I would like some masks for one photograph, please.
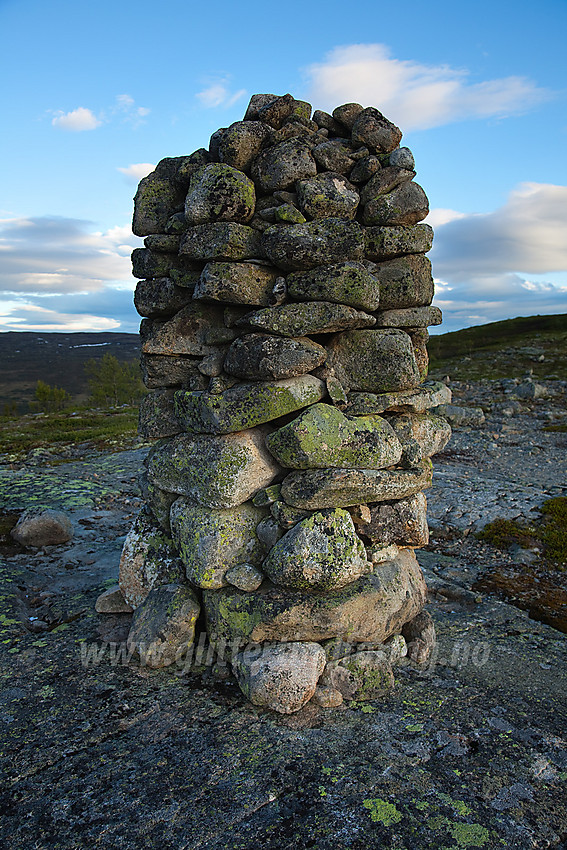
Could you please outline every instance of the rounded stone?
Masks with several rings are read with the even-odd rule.
[[[252,703],[284,714],[291,714],[301,709],[311,698],[315,692],[318,680],[325,666],[325,654],[323,648],[317,643],[288,642],[262,647],[256,658],[246,651],[237,655],[233,662],[233,668],[241,690]]]
[[[256,197],[254,183],[242,172],[224,163],[210,163],[202,168],[192,177],[185,202],[185,217],[189,224],[196,225],[210,222],[227,221],[246,223],[251,219],[254,213]]]
[[[352,184],[341,174],[332,172],[325,172],[309,179],[298,181],[296,187],[299,205],[305,216],[312,219],[332,218],[351,219],[355,217],[360,198],[359,194]]]
[[[224,363],[224,369],[228,373],[244,379],[270,381],[299,376],[311,371],[325,361],[327,353],[325,348],[307,338],[289,338],[257,333],[246,335],[234,341],[230,347]]]
[[[11,531],[11,535],[17,542],[26,547],[37,548],[63,544],[72,539],[74,532],[72,522],[66,513],[55,509],[40,507],[34,507],[26,510],[20,517],[16,525]]]
[[[366,559],[364,546],[356,534],[352,518],[347,511],[338,509],[322,513],[316,513],[295,525],[273,546],[263,565],[263,570],[275,584],[294,589],[323,591],[341,588],[369,572],[372,566]]]

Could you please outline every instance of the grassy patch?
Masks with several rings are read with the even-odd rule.
[[[477,538],[486,542],[501,550],[505,550],[515,543],[523,548],[531,548],[539,544],[542,546],[545,559],[556,567],[567,568],[567,497],[557,497],[545,501],[541,508],[541,518],[535,526],[525,526],[515,521],[499,518],[489,523],[477,534]]]
[[[428,345],[430,360],[430,376],[437,377],[448,373],[455,380],[499,379],[519,376],[532,369],[534,377],[542,379],[552,376],[561,379],[567,379],[567,314],[553,316],[541,316],[523,317],[488,324],[445,334],[431,336]]]
[[[87,442],[95,443],[99,448],[116,448],[120,444],[135,439],[137,430],[137,407],[128,407],[115,410],[82,410],[74,413],[66,412],[23,416],[17,419],[0,420],[0,452],[18,455],[24,454],[35,448],[61,447]]]

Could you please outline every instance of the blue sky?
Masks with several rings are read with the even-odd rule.
[[[431,255],[437,286],[436,302],[445,312],[444,331],[520,315],[567,312],[567,65],[564,60],[567,19],[566,0],[457,2],[409,0],[399,3],[313,1],[200,3],[99,0],[96,5],[59,0],[0,0],[3,132],[0,137],[2,169],[0,199],[0,330],[137,332],[138,318],[133,308],[129,253],[142,242],[130,234],[132,199],[138,180],[162,157],[187,154],[205,145],[214,130],[242,118],[251,93],[289,93],[327,111],[348,100],[375,106],[402,128],[405,144],[414,151],[419,181],[429,196],[436,239]]]

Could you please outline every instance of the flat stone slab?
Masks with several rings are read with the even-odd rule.
[[[269,485],[280,470],[272,455],[266,450],[263,432],[257,430],[248,430],[237,433],[216,436],[201,434],[180,435],[167,442],[157,445],[148,455],[148,474],[150,481],[162,490],[184,496],[206,507],[215,508],[229,508],[244,503],[259,490]]]
[[[352,518],[347,511],[337,509],[322,513],[316,513],[298,523],[275,544],[264,561],[263,570],[275,584],[292,589],[324,591],[338,589],[354,581],[371,570],[371,564],[367,561],[363,543],[356,533]]]
[[[282,482],[282,496],[286,503],[294,507],[309,510],[318,510],[324,508],[344,507],[403,498],[431,486],[431,466],[425,462],[422,466],[407,469],[385,470],[339,469],[321,469],[291,472]]]
[[[394,309],[376,312],[377,326],[382,327],[415,328],[425,328],[429,326],[434,326],[442,324],[442,312],[438,307],[433,306],[419,307],[400,309]]]
[[[351,307],[326,301],[312,301],[300,303],[289,303],[256,311],[248,314],[236,323],[241,326],[249,325],[267,332],[290,337],[299,337],[312,334],[333,333],[352,328],[369,328],[376,324],[375,317]]]
[[[334,302],[367,311],[377,310],[380,302],[379,283],[377,279],[363,263],[351,261],[321,266],[308,271],[294,272],[288,275],[286,280],[289,296],[301,300],[318,300]]]
[[[211,632],[229,645],[268,641],[319,641],[338,637],[349,642],[384,642],[390,635],[400,632],[404,623],[416,616],[423,607],[426,596],[426,587],[421,570],[412,550],[402,550],[396,559],[379,564],[373,574],[361,578],[338,591],[324,594],[283,589],[265,582],[255,594],[249,594],[233,588],[204,592],[203,602]]]
[[[197,392],[178,391],[175,395],[177,416],[188,431],[212,434],[225,434],[244,430],[270,421],[319,401],[326,393],[324,382],[311,375],[302,376],[271,382],[240,384],[216,395]]]
[[[172,536],[186,570],[186,577],[193,584],[202,588],[217,589],[227,584],[225,576],[230,569],[244,563],[259,565],[265,553],[254,531],[266,512],[249,502],[231,508],[214,510],[182,498],[175,501],[171,506],[170,517]]]
[[[410,336],[400,329],[365,329],[348,331],[332,338],[328,348],[329,352],[325,368],[330,370],[345,388],[378,393],[405,390],[417,388],[420,383],[420,376],[414,350]]]
[[[280,337],[267,334],[257,333],[245,335],[234,341],[230,347],[224,362],[224,370],[229,374],[248,380],[274,381],[299,376],[311,371],[325,361],[327,354],[326,348],[305,337],[295,338]]]
[[[267,436],[266,443],[270,451],[283,467],[298,469],[329,468],[329,467],[378,469],[395,465],[401,459],[402,445],[392,428],[381,416],[350,418],[331,405],[318,403],[303,412],[291,422]]]
[[[365,228],[365,256],[370,259],[376,261],[391,259],[404,255],[426,253],[431,250],[433,242],[433,230],[429,224],[418,224],[414,226],[381,226]]]
[[[348,260],[359,260],[363,258],[365,245],[363,229],[357,222],[347,221],[337,218],[331,218],[302,224],[283,227],[278,224],[269,228],[262,234],[262,246],[265,253],[274,264],[285,270],[295,270],[311,268],[327,263],[342,262]]]
[[[435,381],[425,383],[416,389],[378,394],[355,392],[349,394],[346,409],[349,414],[358,416],[373,413],[379,414],[389,410],[397,411],[423,413],[430,409],[442,404],[449,404],[452,397],[451,390],[445,384]]]

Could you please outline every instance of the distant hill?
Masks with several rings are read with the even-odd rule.
[[[535,377],[567,379],[567,313],[557,315],[522,317],[491,323],[431,337],[428,344],[430,359],[430,374],[434,377],[440,377],[442,372],[457,380],[476,380],[484,377],[489,378],[520,377],[530,369]]]
[[[138,362],[140,347],[138,334],[116,333],[60,333],[6,332],[0,334],[0,413],[6,403],[17,401],[22,413],[27,412],[28,404],[33,398],[36,385],[38,380],[63,388],[79,401],[84,401],[89,393],[84,368],[87,359],[101,358],[107,351],[121,361]]]

